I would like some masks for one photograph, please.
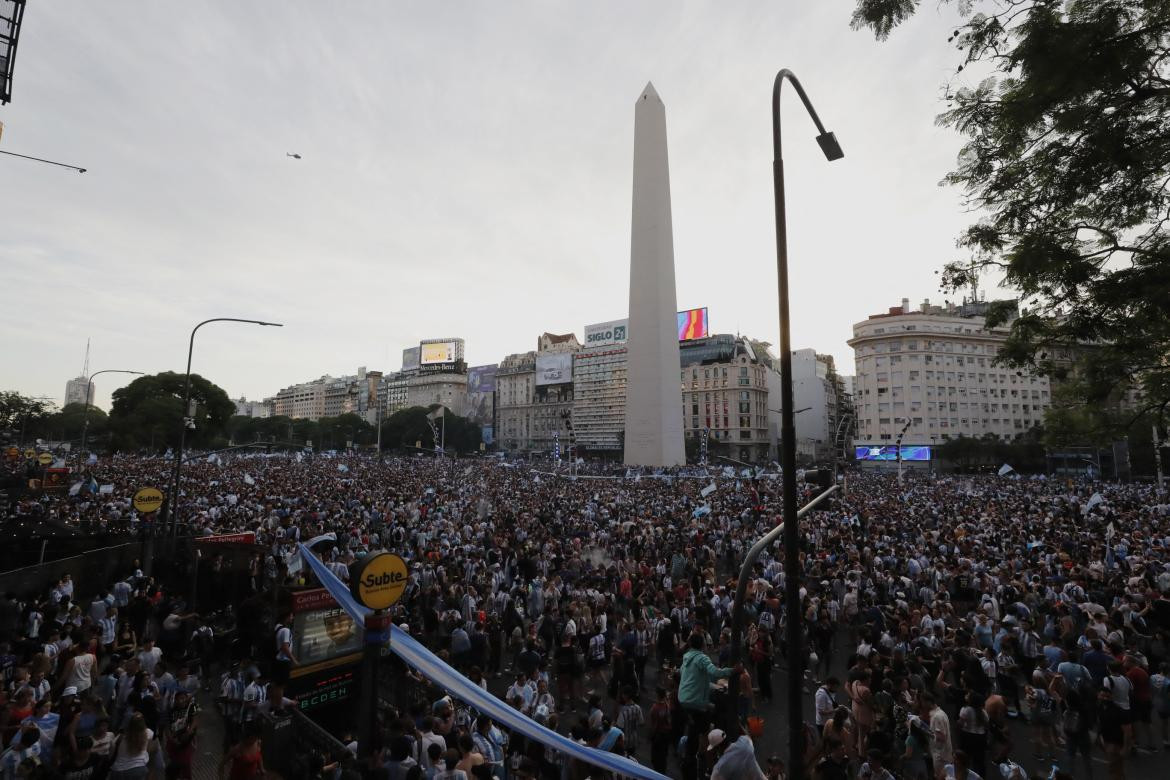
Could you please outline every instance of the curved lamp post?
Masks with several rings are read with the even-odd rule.
[[[191,331],[185,380],[182,413],[182,423],[179,448],[175,454],[175,458],[170,489],[168,493],[167,508],[168,515],[164,520],[163,528],[169,527],[172,534],[177,527],[177,517],[176,512],[178,497],[178,485],[183,458],[187,428],[194,428],[194,417],[190,415],[190,386],[193,345],[196,332],[203,326],[215,322],[234,322],[264,326],[283,327],[283,324],[257,320],[234,318],[212,318],[199,323]]]
[[[87,378],[84,421],[81,442],[81,452],[84,453],[86,448],[88,425],[88,413],[90,406],[92,382],[94,377],[106,373],[120,373],[141,375],[145,372],[126,370],[108,369],[95,372],[91,374]]]
[[[818,130],[817,142],[828,161],[842,159],[843,152],[834,135],[826,130],[799,81],[789,69],[782,69],[776,74],[772,96],[772,115],[774,154],[773,166],[779,311],[781,382],[781,438],[780,447],[782,474],[783,532],[776,529],[765,537],[770,541],[782,533],[784,545],[786,640],[788,662],[787,699],[789,737],[789,779],[800,780],[804,777],[803,755],[804,741],[802,711],[802,691],[804,667],[801,644],[802,628],[799,592],[801,578],[799,574],[800,560],[795,464],[795,436],[790,323],[786,213],[780,110],[781,87],[785,81],[790,81]],[[732,665],[738,662],[741,652],[744,601],[747,583],[742,573],[734,604],[731,646]]]

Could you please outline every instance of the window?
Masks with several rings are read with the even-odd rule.
[[[750,413],[750,402],[739,402],[739,413],[744,414]]]

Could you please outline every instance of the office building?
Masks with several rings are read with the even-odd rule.
[[[71,404],[85,404],[87,396],[87,385],[88,387],[90,403],[93,403],[95,391],[95,386],[92,381],[88,381],[86,376],[80,376],[73,379],[67,380],[64,399],[64,405],[67,406]]]
[[[1051,401],[1049,379],[996,364],[995,359],[1007,338],[1007,326],[987,329],[985,319],[990,303],[981,300],[933,307],[928,300],[914,310],[905,298],[900,305],[855,324],[849,344],[854,349],[856,369],[853,400],[857,416],[856,443],[870,445],[893,444],[904,429],[903,445],[932,445],[960,436],[980,437],[990,433],[1002,439],[1014,439],[1040,423]]]

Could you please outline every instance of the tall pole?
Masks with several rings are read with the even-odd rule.
[[[194,427],[194,419],[190,412],[190,389],[191,369],[194,339],[197,332],[204,325],[215,322],[236,322],[264,326],[283,327],[282,324],[256,320],[233,318],[212,318],[199,323],[191,330],[184,387],[184,396],[182,410],[179,448],[175,454],[171,483],[166,507],[168,515],[162,519],[163,528],[169,528],[170,533],[175,533],[177,529],[177,520],[178,486],[185,445],[187,427]]]
[[[144,372],[125,370],[108,369],[95,372],[91,374],[87,378],[84,419],[81,441],[81,455],[86,451],[88,426],[89,422],[88,414],[91,400],[91,393],[93,378],[101,374],[108,373],[124,373],[142,375]]]
[[[1162,456],[1161,450],[1162,446],[1159,437],[1159,432],[1158,427],[1155,423],[1152,434],[1155,458],[1157,479],[1158,493],[1162,494],[1164,490],[1164,478]]]
[[[803,631],[800,606],[800,558],[795,466],[795,422],[791,345],[786,212],[780,109],[781,88],[785,80],[791,82],[818,130],[817,141],[829,162],[841,158],[843,154],[834,136],[826,131],[800,83],[791,70],[783,69],[776,74],[772,96],[772,123],[774,151],[773,173],[777,254],[777,274],[779,309],[781,384],[781,449],[785,591],[786,637],[788,666],[787,699],[789,738],[789,779],[802,780],[804,773],[803,757],[804,739],[802,712],[802,691],[804,668],[802,641]],[[737,655],[741,649],[736,645],[732,651]]]

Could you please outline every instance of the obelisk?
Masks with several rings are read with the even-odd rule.
[[[664,105],[650,82],[636,102],[635,113],[629,313],[627,349],[627,394],[625,416],[624,461],[627,465],[670,466],[685,464],[672,226],[665,114]]]

